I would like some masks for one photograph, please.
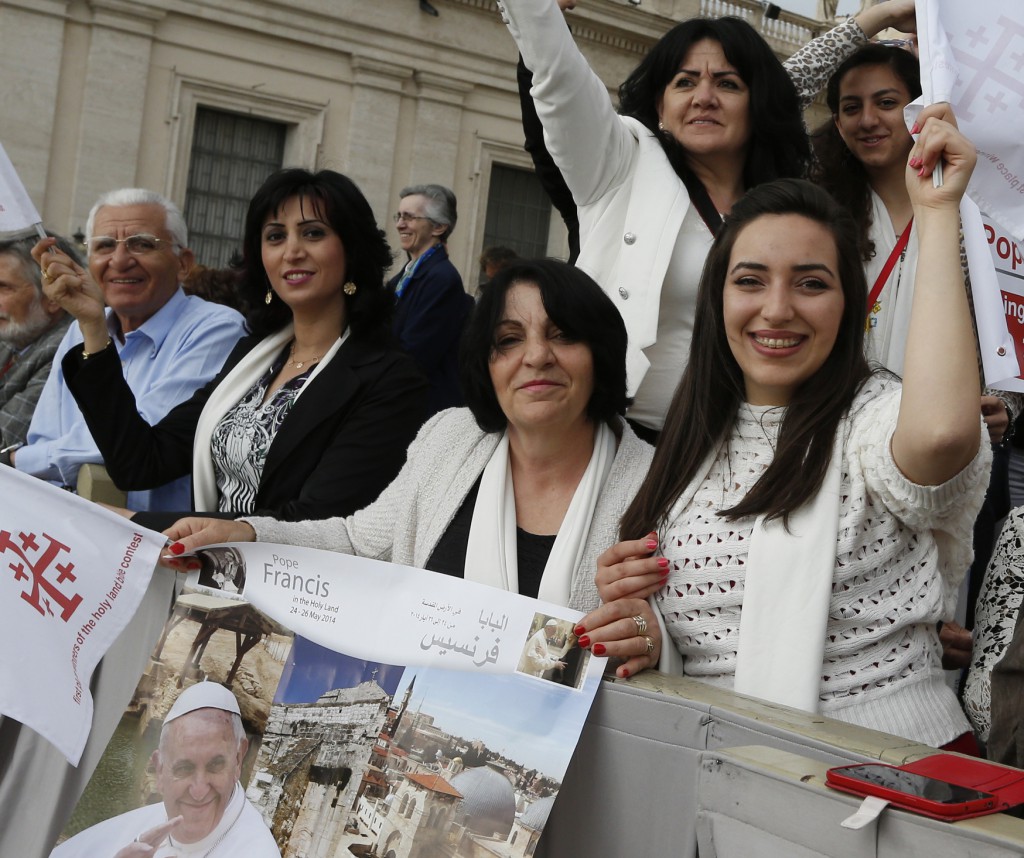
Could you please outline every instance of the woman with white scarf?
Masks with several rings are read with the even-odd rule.
[[[391,299],[384,287],[384,273],[391,262],[390,250],[365,197],[350,179],[336,172],[287,169],[272,174],[251,199],[245,221],[239,291],[249,307],[247,336],[242,338],[215,379],[152,426],[142,417],[112,349],[64,364],[65,378],[79,405],[115,485],[124,490],[146,489],[192,473],[194,509],[227,517],[256,512],[294,520],[349,514],[372,500],[398,474],[405,450],[426,415],[426,383],[412,362],[390,342]],[[90,337],[103,342],[106,335],[101,296],[80,267],[77,288],[69,289],[65,307],[78,318],[89,350]],[[191,511],[127,514],[146,527],[161,530]]]
[[[694,340],[686,373],[673,401],[648,479],[622,520],[623,541],[602,556],[596,576],[604,605],[580,622],[580,645],[624,660],[619,676],[656,664],[723,688],[928,744],[966,751],[973,737],[954,694],[944,681],[936,621],[950,618],[971,552],[971,526],[983,498],[991,457],[977,409],[978,383],[970,310],[958,261],[959,203],[976,158],[974,148],[934,106],[922,115],[922,133],[908,153],[904,174],[919,230],[920,249],[902,385],[885,371],[872,372],[862,354],[867,290],[852,216],[808,181],[783,180],[756,187],[737,203],[717,237],[702,278]],[[932,173],[941,161],[945,184],[933,187]],[[637,635],[642,619],[648,640]],[[654,615],[644,598],[654,595]]]
[[[615,540],[618,521],[646,473],[652,450],[635,436],[622,417],[626,407],[626,329],[612,302],[585,273],[559,261],[540,260],[509,266],[486,286],[465,331],[460,365],[467,408],[446,410],[428,421],[411,446],[402,472],[374,503],[347,518],[291,523],[253,516],[234,521],[188,518],[168,530],[173,554],[224,541],[260,541],[305,545],[415,566],[466,578],[587,611],[599,603],[593,576],[599,554]]]

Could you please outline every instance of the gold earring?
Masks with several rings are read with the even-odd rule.
[[[354,295],[357,290],[356,284],[352,281],[347,281],[343,286],[343,291],[345,295],[350,296]]]
[[[658,125],[658,130],[662,132],[666,131],[664,124],[661,120],[659,120]]]
[[[269,305],[271,303],[273,296],[273,291],[268,281],[267,291],[265,298],[265,304]]]

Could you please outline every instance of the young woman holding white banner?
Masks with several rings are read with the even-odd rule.
[[[861,252],[868,284],[866,351],[867,357],[901,376],[919,252],[918,239],[903,170],[914,140],[904,121],[904,107],[923,93],[918,58],[907,49],[874,43],[860,49],[841,64],[828,83],[826,99],[833,116],[812,137],[818,161],[813,178],[853,213],[860,229]],[[976,558],[972,565],[966,604],[966,626],[973,629],[976,596],[996,535],[995,525],[1009,510],[1007,476],[1008,450],[995,449],[990,490],[975,526]],[[1000,444],[1010,436],[1013,416],[1021,414],[1024,396],[1006,391],[983,390],[979,371],[980,410],[993,444]],[[971,644],[970,634],[954,622],[942,628],[949,667],[966,667]],[[969,287],[966,254],[960,256]]]
[[[860,232],[859,239],[869,293],[865,343],[867,357],[899,375],[903,373],[904,353],[918,257],[918,239],[912,216],[911,199],[904,180],[904,167],[914,141],[904,122],[904,108],[922,93],[919,62],[910,51],[890,45],[872,44],[861,48],[840,65],[828,83],[826,100],[833,117],[819,128],[812,137],[817,163],[812,177],[855,215]],[[1002,391],[989,391],[981,400],[981,409],[993,443],[1001,443],[1009,426],[1010,414],[1020,415],[1024,397]]]
[[[969,726],[942,674],[935,622],[950,616],[971,550],[971,526],[984,493],[990,456],[977,411],[978,384],[970,310],[957,257],[958,206],[975,161],[974,148],[950,123],[929,117],[904,171],[922,243],[902,386],[886,372],[871,372],[863,355],[865,284],[853,218],[821,190],[805,182],[781,181],[758,187],[735,205],[709,256],[698,301],[697,332],[684,379],[674,399],[648,479],[622,521],[623,541],[602,556],[596,578],[604,605],[583,620],[579,630],[597,651],[624,659],[621,676],[668,659],[663,665],[716,685],[933,745],[943,745],[969,733]],[[650,653],[633,638],[633,616],[643,615],[652,594],[670,639],[659,634]],[[651,528],[657,528],[661,557],[649,555]],[[932,172],[941,159],[946,183],[933,188]],[[659,560],[671,564],[666,582]]]

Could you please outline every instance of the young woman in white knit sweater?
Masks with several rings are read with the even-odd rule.
[[[910,156],[907,176],[921,247],[902,385],[886,373],[871,374],[862,353],[867,292],[852,218],[821,189],[794,179],[760,186],[735,205],[713,247],[703,275],[689,366],[676,394],[648,477],[622,522],[623,541],[602,555],[596,579],[604,605],[586,617],[577,632],[595,652],[621,658],[620,677],[657,664],[723,687],[938,746],[971,732],[954,696],[943,681],[935,621],[951,615],[960,578],[971,556],[971,525],[983,498],[990,459],[977,409],[979,389],[971,320],[958,258],[958,204],[975,160],[973,146],[932,107]],[[933,188],[932,171],[941,159],[946,183]]]

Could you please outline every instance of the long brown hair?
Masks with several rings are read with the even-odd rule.
[[[707,258],[700,283],[688,365],[673,397],[648,475],[620,523],[621,539],[633,539],[658,527],[684,489],[696,477],[701,464],[731,430],[745,394],[743,374],[728,345],[723,318],[723,295],[732,249],[740,232],[755,220],[766,215],[798,214],[825,226],[835,239],[844,308],[835,344],[822,366],[797,388],[785,412],[773,461],[738,505],[718,513],[730,519],[760,515],[784,520],[819,490],[828,465],[838,424],[870,370],[863,355],[866,284],[857,249],[857,229],[852,217],[823,190],[804,180],[784,179],[759,186],[746,194],[728,214]]]

